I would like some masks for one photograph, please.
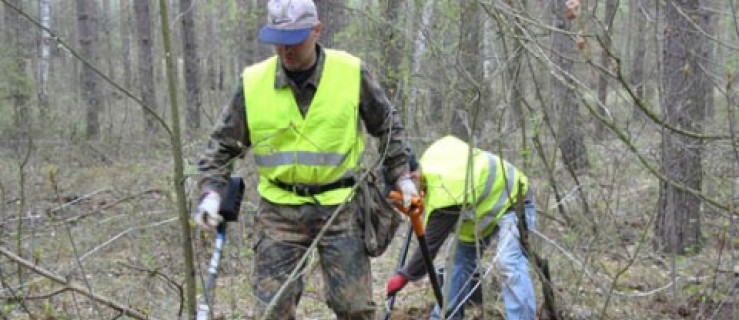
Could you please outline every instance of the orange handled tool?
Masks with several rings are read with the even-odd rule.
[[[402,203],[403,201],[403,196],[400,192],[396,191],[391,191],[389,195],[392,204],[401,212],[409,217],[411,221],[414,232],[417,236],[425,236],[425,231],[424,224],[422,218],[423,213],[424,209],[424,204],[423,200],[420,196],[416,196],[411,198],[411,208],[405,208]]]
[[[410,218],[413,230],[417,238],[424,262],[426,266],[428,276],[432,286],[436,300],[439,306],[443,306],[443,298],[440,286],[436,274],[433,262],[430,256],[425,238],[425,230],[422,216],[425,208],[422,196],[415,196],[411,198],[411,204],[409,208],[403,207],[403,194],[397,191],[391,191],[389,194],[390,202],[401,212]]]

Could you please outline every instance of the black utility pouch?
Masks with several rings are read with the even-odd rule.
[[[237,221],[245,189],[245,185],[242,177],[238,176],[231,176],[229,180],[219,212],[226,222]]]

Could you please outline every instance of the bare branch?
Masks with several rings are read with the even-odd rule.
[[[0,247],[0,254],[15,262],[19,265],[27,268],[38,274],[63,286],[68,290],[81,294],[97,302],[107,306],[124,314],[135,319],[146,320],[152,320],[155,319],[129,306],[124,305],[109,298],[90,291],[81,286],[69,281],[63,277],[53,273],[31,262],[16,255],[11,251],[3,247]]]

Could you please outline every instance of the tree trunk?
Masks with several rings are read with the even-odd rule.
[[[713,91],[713,85],[710,81],[706,79],[704,92],[706,96],[704,111],[705,111],[705,119],[712,120],[715,114],[715,101]],[[703,12],[704,21],[701,25],[706,33],[713,35],[717,29],[718,21],[717,17],[721,15],[714,14],[710,9]],[[704,51],[706,61],[713,61],[717,56],[716,52],[718,47],[715,41],[711,40],[707,40],[702,44],[706,47]],[[704,71],[710,74],[721,74],[724,70],[723,65],[715,63],[706,64]],[[719,2],[716,0],[705,0],[703,6],[704,7],[715,7],[713,6]]]
[[[169,32],[168,8],[165,0],[159,0],[160,25],[165,56],[165,68],[167,83],[167,89],[171,107],[171,133],[173,165],[173,185],[175,190],[181,230],[181,240],[185,272],[185,283],[184,302],[187,319],[193,319],[196,314],[196,288],[193,247],[190,226],[190,216],[187,209],[186,194],[184,184],[184,167],[178,103],[176,89],[176,77],[174,69],[173,55]],[[135,0],[140,3],[147,0]]]
[[[134,0],[134,6],[138,43],[138,80],[143,102],[153,110],[159,112],[156,103],[156,96],[154,76],[153,48],[150,13],[149,0]],[[147,131],[151,133],[159,131],[158,124],[152,116],[144,112],[145,123]]]
[[[220,41],[216,48],[222,48],[221,50],[217,50],[216,55],[217,66],[215,79],[217,88],[220,92],[225,92],[225,87],[224,80],[226,76],[226,67],[227,63],[224,62],[227,58],[232,56],[232,52],[228,50],[227,51]],[[221,21],[225,19],[229,10],[227,1],[219,1],[216,7],[216,17],[215,21]],[[216,24],[216,34],[221,34],[225,32],[225,28],[220,24]]]
[[[112,34],[113,24],[112,19],[108,18],[114,13],[111,10],[110,0],[103,0],[102,3],[103,8],[101,16],[105,18],[101,19],[100,25],[104,38],[103,42],[105,45],[105,54],[104,52],[106,66],[107,70],[107,76],[111,78],[111,79],[115,79],[115,73],[113,51],[113,43]]]
[[[30,87],[26,73],[27,64],[25,54],[25,39],[23,39],[23,34],[26,29],[26,24],[18,14],[11,10],[5,10],[5,31],[6,43],[9,44],[8,49],[10,54],[9,58],[14,62],[10,64],[10,70],[6,70],[13,80],[9,81],[7,89],[14,108],[14,121],[18,128],[22,130],[28,129],[31,122],[30,111],[28,107],[29,96],[28,87]],[[9,0],[9,3],[18,8],[23,8],[20,0]]]
[[[119,1],[120,28],[121,48],[122,55],[123,81],[125,88],[130,89],[133,85],[131,42],[131,31],[134,27],[133,22],[132,15],[130,11],[130,3],[127,1]]]
[[[637,96],[644,102],[645,97],[645,88],[646,84],[644,74],[647,36],[648,32],[647,25],[647,18],[642,11],[646,9],[642,0],[629,7],[632,15],[636,22],[636,29],[634,41],[635,46],[632,58],[630,84],[634,89]],[[632,112],[632,119],[641,121],[647,119],[643,111],[636,105]]]
[[[52,40],[48,32],[42,30],[42,37],[40,43],[40,48],[38,74],[38,78],[39,86],[37,90],[37,95],[41,118],[47,118],[49,110],[48,87],[50,68],[50,57]],[[50,28],[50,0],[40,0],[39,4],[40,20],[43,27]]]
[[[89,139],[95,139],[99,137],[100,129],[99,116],[103,101],[99,78],[90,67],[83,65],[80,77],[81,89],[82,90],[81,97],[86,106],[86,137]],[[96,17],[97,12],[96,7],[96,2],[92,0],[76,0],[78,23],[78,41],[80,45],[82,55],[92,64],[97,65],[98,57],[98,43],[96,33],[97,28]]]
[[[379,24],[379,30],[381,42],[382,62],[383,73],[380,76],[380,80],[387,93],[388,97],[394,102],[399,101],[402,94],[400,91],[401,87],[401,73],[400,68],[402,61],[402,51],[403,39],[398,33],[398,28],[400,24],[399,12],[404,5],[405,1],[387,0],[382,0],[380,3],[382,12],[384,13],[384,23]],[[406,110],[402,107],[399,111],[405,114]]]
[[[258,30],[262,26],[258,22],[262,16],[255,13],[256,9],[251,0],[237,0],[237,6],[242,9],[239,13],[239,18],[237,24],[240,31],[237,34],[239,40],[237,45],[238,47],[238,60],[236,65],[238,76],[245,66],[257,61],[256,38],[257,32],[253,32],[249,30]],[[258,3],[256,6],[259,7]]]
[[[522,132],[523,139],[522,148],[526,149],[526,135],[527,113],[524,107],[524,100],[526,92],[526,87],[524,83],[522,71],[524,64],[524,57],[525,51],[520,39],[524,39],[523,32],[520,26],[526,23],[517,17],[512,19],[517,23],[512,26],[513,32],[512,41],[508,42],[506,37],[501,38],[501,41],[505,55],[504,60],[509,62],[506,67],[505,77],[502,84],[511,107],[509,122],[515,123]],[[512,0],[506,0],[506,3],[517,10],[524,12],[528,10],[526,1]],[[510,27],[498,20],[498,30],[504,30]],[[523,152],[524,155],[528,155],[528,152]],[[492,54],[486,51],[486,55]],[[523,161],[528,161],[528,158]]]
[[[679,1],[668,1],[665,7],[666,21],[662,59],[664,64],[662,70],[662,84],[664,92],[661,108],[665,123],[692,132],[701,132],[704,115],[707,77],[704,72],[708,69],[700,65],[704,58],[707,45],[693,25],[705,26],[704,13],[699,10],[699,0],[683,0]],[[662,252],[679,254],[694,253],[700,250],[701,239],[701,199],[667,182],[661,182],[659,202],[660,210],[656,227],[656,245]],[[696,190],[701,190],[702,177],[701,158],[702,141],[698,139],[663,129],[662,138],[662,171],[673,183]],[[687,17],[694,20],[688,22]]]
[[[182,30],[181,34],[183,47],[185,80],[187,95],[186,101],[187,107],[186,119],[188,129],[196,129],[200,128],[201,99],[199,80],[200,75],[199,66],[200,62],[199,60],[196,31],[194,17],[194,13],[191,0],[180,0],[180,7],[182,18]]]
[[[573,171],[589,168],[587,153],[582,130],[582,120],[579,115],[579,104],[573,91],[563,82],[572,82],[568,75],[573,73],[574,41],[568,33],[571,31],[571,22],[565,19],[564,15],[565,11],[563,7],[555,4],[552,8],[553,24],[555,30],[552,37],[552,61],[560,67],[562,71],[555,71],[561,77],[553,79],[552,90],[553,99],[552,104],[552,111],[558,115],[557,119],[559,126],[557,139],[564,163]]]
[[[212,91],[216,91],[218,89],[217,72],[218,54],[218,50],[207,50],[208,52],[206,59],[206,77],[207,88]],[[212,17],[208,20],[205,27],[206,34],[216,34],[215,19],[216,21],[217,17]],[[219,48],[219,39],[216,37],[209,37],[208,40],[210,48]],[[212,12],[207,12],[209,16],[215,14]]]
[[[411,60],[411,75],[415,75],[420,74],[423,64],[424,56],[427,50],[425,35],[425,31],[430,26],[434,16],[434,5],[432,1],[427,1],[420,4],[420,10],[416,10],[419,22],[419,26],[415,33],[413,52]],[[417,122],[425,122],[425,119],[416,116],[417,110],[423,110],[417,107],[421,99],[421,95],[420,84],[416,82],[417,78],[411,77],[408,87],[410,92],[408,99],[406,117],[404,122],[406,126],[406,132],[413,130],[417,130],[416,134],[420,134],[420,127]],[[442,103],[437,90],[434,90],[427,99],[429,114],[437,115],[442,113]]]
[[[459,85],[459,89],[461,96],[459,102],[452,105],[453,111],[450,126],[451,133],[463,140],[469,140],[476,132],[480,125],[481,120],[475,118],[484,114],[479,109],[484,94],[482,85],[484,73],[481,56],[482,48],[481,8],[476,2],[462,1],[460,11],[460,41],[457,61],[461,64],[461,71]]]
[[[346,13],[345,13],[343,1],[335,0],[315,0],[315,4],[317,8],[319,20],[321,21],[321,32],[320,43],[330,48],[335,45],[334,38],[337,33],[342,30],[344,23],[343,18]]]
[[[611,70],[611,59],[610,54],[611,50],[613,21],[615,17],[616,11],[617,0],[607,0],[605,10],[604,25],[605,29],[602,35],[602,50],[600,58],[600,64],[607,70]],[[599,103],[597,110],[603,116],[607,116],[607,108],[608,79],[605,72],[600,72],[598,79],[598,83],[597,94]],[[605,139],[608,131],[607,127],[599,121],[595,121],[595,139],[600,140]]]

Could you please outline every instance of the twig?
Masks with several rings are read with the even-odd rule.
[[[184,290],[183,285],[178,283],[168,275],[161,272],[157,269],[153,270],[124,263],[119,263],[122,265],[129,268],[145,272],[152,274],[157,275],[164,279],[166,283],[176,290],[178,293],[178,297],[180,297],[180,307],[178,313],[179,315],[183,311],[184,305]]]
[[[133,231],[157,226],[178,220],[178,217],[174,217],[169,219],[157,222],[149,225],[133,227],[125,230],[114,236],[105,242],[97,246],[91,250],[81,256],[79,260],[81,261],[85,259],[100,249],[105,247],[124,235]]]
[[[80,197],[78,197],[71,201],[61,204],[61,205],[54,208],[48,210],[47,212],[49,213],[53,213],[60,210],[77,203],[83,200],[91,197],[97,194],[110,191],[110,188],[104,188],[92,192],[92,193],[87,194]]]
[[[613,280],[604,275],[596,274],[588,269],[584,264],[565,249],[560,246],[555,242],[536,230],[530,230],[531,233],[546,241],[564,254],[565,257],[574,262],[577,266],[581,268],[586,275],[598,286],[601,293],[609,292],[610,291],[599,285],[600,283],[598,276],[605,278],[611,283]],[[626,293],[614,289],[612,293],[619,296],[629,298],[636,298],[649,296],[666,289],[675,284],[675,281],[671,281],[665,285],[656,289],[644,292]],[[679,277],[675,280],[682,279],[682,277]]]
[[[14,254],[14,253],[4,247],[0,247],[0,253],[19,265],[27,268],[38,274],[63,286],[68,290],[81,294],[95,301],[118,311],[132,318],[142,320],[153,320],[153,318],[128,306],[119,303],[107,297],[91,292],[76,284],[35,264],[34,263]]]
[[[2,286],[7,288],[7,289],[13,296],[17,296],[14,289],[8,284],[6,283],[5,278],[2,271],[2,268],[0,268],[0,284],[2,284]],[[24,300],[23,300],[18,301],[18,302],[22,309],[28,314],[31,319],[35,319],[35,318],[28,308]],[[7,319],[4,314],[0,314],[1,315],[3,316],[3,319]]]
[[[75,222],[91,215],[113,207],[121,203],[149,193],[164,193],[165,191],[158,189],[149,189],[136,194],[130,195],[120,199],[101,207],[96,210],[71,217],[65,220],[64,223],[70,223]]]
[[[19,297],[14,295],[12,296],[0,296],[0,299],[10,302],[17,302],[23,300],[38,300],[47,299],[51,297],[62,293],[71,289],[65,287],[63,288],[62,288],[46,294],[31,296],[27,296]]]

